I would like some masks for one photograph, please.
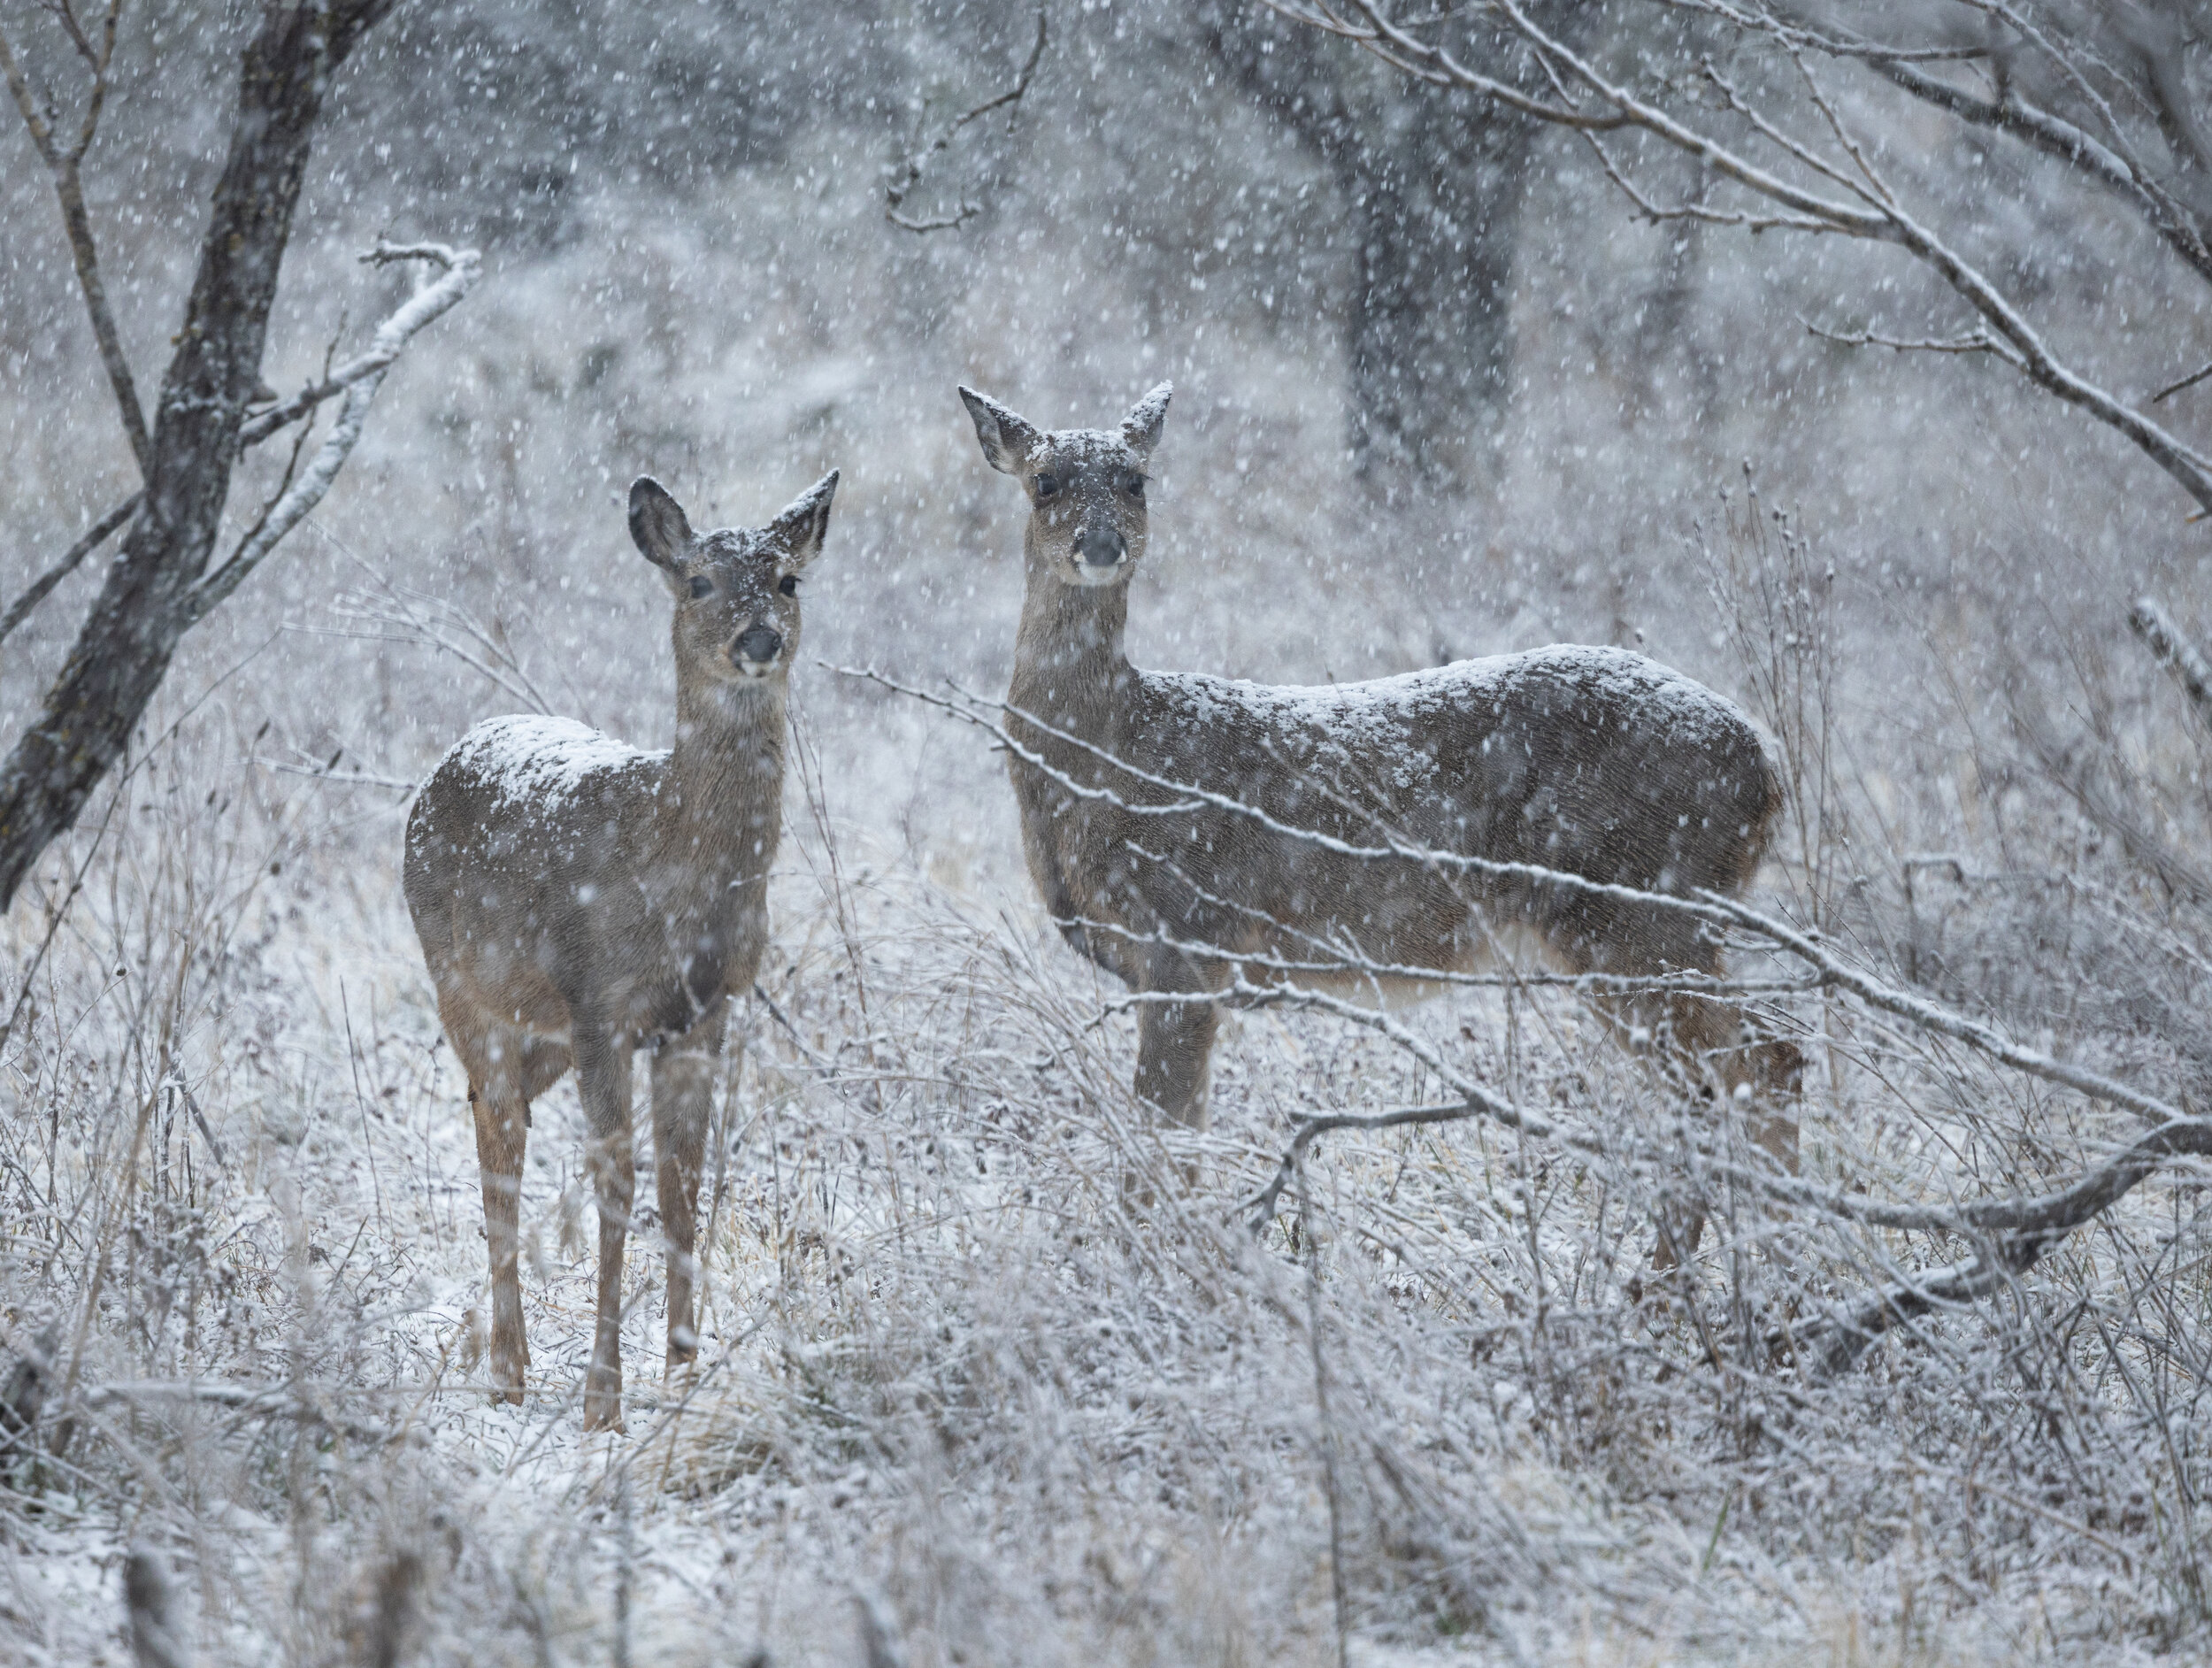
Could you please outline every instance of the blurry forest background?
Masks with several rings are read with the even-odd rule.
[[[1744,1205],[1671,1297],[1641,1293],[1660,1173],[1454,1129],[1356,1138],[1316,1157],[1317,1203],[1256,1241],[1237,1223],[1301,1115],[1419,1100],[1422,1070],[1373,1034],[1314,1017],[1249,1015],[1226,1037],[1201,1192],[1126,1226],[1118,1166],[1156,1149],[1127,1099],[1131,1021],[1046,926],[1021,872],[1011,795],[986,738],[819,660],[995,696],[1009,674],[1021,587],[1018,496],[985,466],[953,388],[968,382],[1047,426],[1105,426],[1155,381],[1174,380],[1130,632],[1137,662],[1285,683],[1351,680],[1564,640],[1633,646],[1741,700],[1787,742],[1793,831],[1763,895],[1892,979],[2199,1110],[2207,1089],[2204,717],[2127,625],[2145,594],[2203,642],[2208,532],[2142,452],[1989,357],[1848,346],[1808,330],[1939,336],[1953,303],[1890,250],[1636,216],[1576,135],[1502,116],[1256,4],[1055,0],[1033,83],[934,157],[904,208],[961,224],[920,235],[886,220],[885,181],[946,120],[1011,85],[1035,36],[1034,8],[988,0],[818,5],[413,3],[374,30],[342,72],[317,142],[268,340],[267,382],[293,389],[407,294],[408,274],[356,264],[380,235],[480,249],[483,280],[403,358],[328,499],[184,648],[129,759],[15,901],[0,1000],[0,1345],[49,1362],[38,1441],[0,1454],[0,1656],[124,1661],[123,1550],[157,1547],[204,1661],[441,1661],[1264,1662],[1352,1659],[2023,1661],[2198,1650],[2212,1624],[2193,1411],[2212,1355],[2200,1172],[2177,1169],[2025,1279],[1817,1392],[1751,1344],[1852,1282],[1964,1255],[1939,1234],[1808,1249],[1806,1223]],[[740,1022],[717,1150],[709,1392],[588,1449],[561,1386],[585,1350],[589,1269],[572,1086],[539,1111],[525,1211],[541,1406],[496,1417],[468,1392],[483,1271],[473,1147],[396,880],[408,788],[473,720],[535,704],[657,747],[673,726],[664,596],[623,526],[627,482],[651,472],[705,525],[756,525],[830,467],[845,473],[793,680],[799,747],[766,992]],[[2137,402],[2212,360],[2206,288],[2061,165],[1835,71],[1893,168],[2094,380]],[[111,102],[85,180],[122,345],[150,388],[180,318],[256,8],[220,0],[127,6]],[[0,588],[11,599],[138,479],[90,335],[49,179],[11,114],[0,138]],[[2105,1111],[1820,1008],[1807,1171],[1842,1188],[1951,1199],[2062,1183],[2116,1139]],[[1665,1098],[1572,1004],[1484,990],[1404,1018],[1568,1121],[1661,1128]],[[1630,75],[1729,50],[1709,15],[1567,1],[1532,11]],[[34,714],[99,580],[96,557],[0,649],[0,729]],[[633,1387],[657,1384],[658,1257],[634,1240]],[[0,19],[42,75],[71,85],[48,9],[12,2]],[[277,480],[280,442],[241,469],[234,521]],[[2156,408],[2180,434],[2203,434],[2209,383]],[[1691,161],[1652,158],[1678,194],[1705,188]]]

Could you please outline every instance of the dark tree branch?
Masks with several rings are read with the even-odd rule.
[[[1280,1197],[1296,1176],[1310,1143],[1321,1134],[1344,1129],[1369,1131],[1463,1121],[1481,1115],[1485,1109],[1464,1103],[1402,1109],[1378,1115],[1332,1114],[1302,1119],[1268,1186],[1242,1208],[1251,1231],[1259,1233],[1275,1218]]]
[[[143,480],[151,474],[151,450],[142,404],[107,297],[81,186],[81,165],[94,139],[106,97],[121,0],[110,0],[97,48],[87,38],[69,7],[58,8],[67,33],[91,70],[93,79],[86,111],[75,142],[65,150],[60,144],[4,33],[0,33],[0,65],[39,155],[53,175],[67,236],[99,353],[114,393],[128,441]]]
[[[1878,1337],[1911,1319],[1942,1309],[1965,1306],[1990,1295],[2029,1269],[2069,1234],[2096,1217],[2160,1169],[2170,1157],[2212,1155],[2212,1119],[2184,1118],[2139,1137],[2116,1158],[2088,1173],[2063,1190],[2034,1197],[1986,1203],[1963,1211],[1958,1231],[1982,1244],[1976,1255],[1965,1261],[1895,1281],[1871,1295],[1849,1312],[1835,1316],[1815,1334],[1818,1347],[1808,1373],[1817,1383],[1846,1372]]]
[[[64,556],[30,585],[0,617],[0,642],[4,642],[45,596],[135,513],[143,496],[135,492],[109,511],[73,544]]]
[[[2205,367],[2160,389],[2152,397],[2152,404],[2162,403],[2170,396],[2198,384],[2212,375],[2212,364],[2208,364]]]

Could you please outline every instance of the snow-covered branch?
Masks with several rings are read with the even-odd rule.
[[[1416,80],[1478,96],[1518,115],[1591,134],[1630,128],[1694,158],[1714,175],[1782,211],[1744,215],[1698,205],[1661,206],[1610,153],[1601,152],[1606,171],[1647,217],[1732,221],[1755,232],[1773,229],[1839,235],[1900,248],[1937,277],[1983,321],[1974,336],[1949,338],[1944,351],[1991,351],[2035,384],[2118,432],[2154,461],[2207,512],[2212,512],[2212,458],[2070,365],[1994,279],[1873,173],[1870,147],[1854,132],[1803,62],[1808,50],[1862,62],[1893,83],[1961,119],[2000,126],[2127,194],[2162,237],[2201,273],[2212,276],[2202,221],[2129,146],[2123,127],[2073,54],[2013,8],[1992,4],[1982,9],[2042,59],[2092,113],[2101,135],[2093,135],[2002,93],[1995,105],[1962,94],[1916,65],[1909,53],[1834,40],[1775,14],[1706,0],[1694,6],[1755,42],[1764,42],[1786,58],[1839,159],[1792,134],[1778,117],[1707,58],[1673,64],[1674,80],[1701,79],[1719,93],[1722,110],[1784,158],[1781,171],[1759,164],[1745,147],[1728,142],[1709,110],[1683,117],[1601,68],[1597,58],[1539,24],[1518,0],[1497,0],[1481,9],[1486,26],[1503,26],[1543,64],[1560,96],[1555,100],[1534,99],[1470,66],[1422,29],[1440,23],[1403,24],[1379,0],[1265,0],[1284,18],[1352,41]],[[1869,345],[1935,347],[1868,334]]]
[[[2212,719],[2212,665],[2153,597],[2144,596],[2135,603],[2129,614],[2129,625],[2169,672],[2200,713]]]
[[[422,287],[378,328],[367,350],[257,422],[296,406],[302,411],[342,391],[344,396],[338,418],[306,469],[268,506],[227,560],[201,580],[193,593],[192,617],[196,620],[228,596],[292,529],[321,502],[356,446],[385,373],[419,332],[459,303],[473,286],[482,269],[479,251],[427,243],[397,246],[380,242],[360,259],[380,265],[396,261],[426,260],[442,268],[444,275]],[[276,430],[273,424],[254,440]]]

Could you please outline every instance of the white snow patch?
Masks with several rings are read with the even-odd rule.
[[[525,804],[539,804],[572,796],[591,775],[666,759],[667,752],[640,749],[571,719],[518,713],[486,720],[473,726],[441,760],[441,772],[449,764],[475,772],[506,801]]]

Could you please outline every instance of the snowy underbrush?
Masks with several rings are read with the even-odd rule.
[[[1750,1139],[1760,1110],[1714,1100],[1540,970],[1516,966],[1416,1009],[1336,1011],[1293,995],[1232,1014],[1217,1054],[1211,1130],[1157,1131],[1130,1097],[1135,1031],[1125,993],[1059,943],[970,803],[988,762],[965,727],[910,747],[911,711],[883,706],[843,751],[802,747],[768,963],[733,1016],[703,1184],[704,1346],[695,1372],[664,1380],[656,1225],[641,1212],[626,1273],[627,1433],[580,1436],[596,1241],[572,1083],[537,1104],[521,1207],[531,1395],[520,1410],[485,1402],[485,1260],[472,1136],[394,873],[402,797],[373,780],[271,765],[216,691],[143,739],[109,799],[47,858],[5,930],[23,1000],[0,1018],[0,1624],[13,1657],[56,1664],[126,1660],[123,1576],[171,1571],[170,1621],[206,1662],[1154,1664],[1359,1661],[2101,1662],[2200,1649],[2208,1631],[2201,1401],[2212,1376],[2212,1237],[2200,1160],[2166,1155],[2070,1232],[1992,1227],[1988,1201],[2060,1199],[2169,1112],[2200,1108],[2208,940],[2196,894],[2162,879],[2207,843],[2207,800],[2154,667],[2109,667],[2036,713],[1967,751],[1852,722],[1824,571],[1802,541],[1741,504],[1709,565],[1746,702],[1770,734],[1789,806],[1731,963],[1761,1021],[1805,1052],[1801,1179],[1781,1175]],[[1652,1252],[1704,1213],[1698,1253],[1663,1273]]]
[[[803,838],[780,887],[776,956],[734,1028],[708,1178],[708,1340],[696,1376],[663,1382],[650,1219],[629,1269],[629,1434],[585,1441],[576,1428],[594,1262],[572,1088],[540,1105],[523,1206],[534,1398],[495,1411],[477,1391],[483,1251],[467,1121],[388,872],[316,862],[318,789],[289,799],[209,742],[150,754],[107,824],[55,859],[48,895],[85,876],[6,1049],[7,1344],[50,1361],[36,1426],[7,1458],[6,1626],[29,1661],[122,1661],[119,1560],[136,1542],[175,1568],[175,1611],[210,1661],[517,1660],[962,1662],[1330,1662],[1342,1626],[1359,1661],[1462,1651],[1479,1660],[1988,1661],[2151,1655],[2203,1635],[2197,1402],[2212,1366],[2199,1180],[2154,1180],[1989,1298],[1913,1319],[1831,1381],[1814,1382],[1812,1340],[1879,1282],[1969,1252],[1955,1236],[1872,1229],[1763,1192],[1742,1132],[1608,1035],[1572,992],[1492,987],[1369,1024],[1271,1009],[1232,1023],[1206,1136],[1153,1133],[1129,1100],[1130,1018],[1022,904],[942,891],[858,836]],[[2122,1118],[1833,995],[1789,998],[1815,1062],[1803,1116],[1808,1180],[1854,1195],[1939,1203],[2059,1186],[2128,1133]],[[1300,1119],[1448,1099],[1408,1039],[1557,1126],[1547,1141],[1479,1122],[1324,1135],[1256,1233],[1248,1221]],[[1715,1211],[1700,1257],[1662,1278],[1648,1253],[1694,1195]],[[47,923],[26,909],[12,927],[27,958]]]

